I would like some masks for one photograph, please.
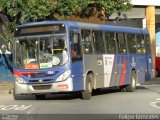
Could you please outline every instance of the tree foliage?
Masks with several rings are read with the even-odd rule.
[[[130,0],[1,0],[0,9],[0,13],[4,15],[8,18],[9,22],[8,24],[7,22],[7,26],[10,26],[11,34],[14,30],[16,25],[19,24],[23,23],[36,21],[51,20],[58,20],[64,17],[73,15],[78,16],[84,18],[88,18],[92,16],[98,17],[100,19],[104,19],[108,17],[114,13],[117,13],[117,15],[121,15],[119,14],[124,11],[128,11],[131,7]]]

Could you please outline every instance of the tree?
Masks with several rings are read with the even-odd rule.
[[[0,6],[0,13],[4,15],[8,18],[8,21],[5,21],[4,25],[3,23],[3,28],[4,34],[0,36],[1,40],[2,39],[11,41],[10,36],[12,36],[14,30],[17,24],[25,23],[26,22],[41,21],[46,19],[46,18],[51,12],[53,8],[52,4],[52,0],[27,0],[29,1],[23,0],[2,0]],[[8,33],[7,35],[4,33]]]
[[[98,17],[98,19],[102,19],[103,20],[107,17],[109,17],[113,13],[117,13],[119,16],[121,12],[129,10],[131,7],[130,1],[128,0],[26,0],[2,0],[0,6],[0,14],[6,15],[5,16],[10,20],[3,25],[8,28],[4,29],[8,33],[13,33],[14,30],[17,24],[36,21],[51,20],[59,20],[64,18],[64,17],[73,15],[78,16],[82,18],[88,18],[92,16]],[[4,33],[3,38],[5,35]]]
[[[132,7],[131,3],[130,5],[130,0],[57,0],[60,2],[57,2],[56,7],[54,10],[55,15],[67,16],[74,15],[82,17],[87,17],[96,16],[100,19],[106,19],[104,18],[108,17],[114,13],[117,13],[118,16],[120,16],[121,12],[127,11],[131,9]]]

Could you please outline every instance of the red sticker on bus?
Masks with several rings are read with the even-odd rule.
[[[25,67],[25,69],[39,69],[39,64],[26,64]]]

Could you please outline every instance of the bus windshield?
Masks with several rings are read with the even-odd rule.
[[[24,69],[42,69],[55,67],[66,64],[68,60],[67,40],[65,39],[67,39],[66,35],[62,34],[56,35],[54,35],[46,37],[25,37],[20,39],[16,39],[15,42],[15,65],[17,68]]]

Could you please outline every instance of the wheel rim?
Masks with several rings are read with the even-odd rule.
[[[90,81],[88,84],[88,92],[91,93],[92,92],[91,83]]]
[[[90,73],[88,81],[88,85],[87,88],[89,93],[92,93],[92,87],[93,75],[91,74]]]
[[[136,81],[135,76],[132,76],[132,88],[135,88],[136,84]]]

